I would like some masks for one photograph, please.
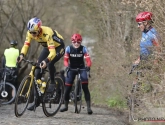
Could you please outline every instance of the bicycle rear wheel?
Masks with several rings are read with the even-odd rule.
[[[80,113],[81,109],[82,101],[82,85],[80,81],[81,80],[78,80],[75,86],[75,98],[74,102],[75,108],[75,113],[78,113],[76,114]]]
[[[45,92],[42,105],[43,110],[44,114],[48,117],[53,116],[57,113],[60,108],[62,103],[63,103],[63,99],[64,87],[64,83],[61,77],[57,76],[55,78],[55,82],[58,87],[58,90],[56,87],[53,93],[51,94],[49,94]],[[47,86],[50,82],[50,78],[47,83]]]
[[[0,87],[0,101],[2,105],[9,104],[13,102],[15,98],[16,94],[16,90],[15,86],[10,83],[6,82],[5,84],[3,80],[1,80]]]
[[[32,91],[32,85],[33,87],[32,81],[33,83],[32,78],[32,77],[28,75],[26,76],[25,76],[20,85],[18,89],[17,94],[15,100],[15,107],[14,109],[16,118],[17,117],[19,117],[23,115],[28,105],[32,92],[31,89]]]

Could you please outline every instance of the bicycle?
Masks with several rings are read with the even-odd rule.
[[[139,118],[142,118],[142,113],[143,115],[144,109],[148,110],[147,109],[146,105],[144,101],[145,100],[147,96],[148,98],[147,92],[148,94],[151,89],[152,88],[147,89],[149,88],[146,89],[143,82],[142,77],[144,77],[142,73],[142,71],[138,70],[136,70],[136,75],[135,79],[132,84],[131,90],[127,98],[127,103],[129,107],[129,119],[130,123],[132,121],[138,121]],[[138,68],[138,65],[133,65],[131,70],[129,74],[131,74],[135,71],[134,70]],[[149,86],[146,87],[151,87],[151,84],[150,83],[147,83]]]
[[[40,89],[36,79],[34,75],[35,69],[40,68],[38,63],[35,63],[35,62],[23,59],[23,61],[24,61],[32,65],[31,71],[30,71],[29,75],[26,75],[21,82],[20,86],[19,86],[15,100],[15,108],[14,113],[15,111],[15,116],[18,117],[22,116],[27,108],[31,98],[33,90],[35,92],[36,90],[36,94],[34,94],[33,98],[36,105],[38,98],[41,103],[42,103],[42,107],[44,114],[48,117],[53,116],[57,113],[60,108],[63,101],[64,83],[61,77],[57,76],[55,76],[55,79],[56,87],[53,93],[53,96],[52,94],[48,94],[46,91],[48,88],[48,84],[50,84],[50,79],[49,77],[46,83],[46,86],[44,90],[44,93],[42,93]],[[45,72],[47,72],[49,71],[45,69],[41,69],[41,73],[42,71],[44,75]],[[57,92],[57,86],[59,87],[60,93]],[[36,107],[34,110],[35,111]],[[22,105],[22,109],[21,107]]]
[[[71,101],[75,102],[74,103],[75,111],[75,113],[79,114],[81,112],[82,98],[83,93],[82,92],[82,86],[81,82],[80,71],[86,71],[86,69],[82,69],[76,68],[78,69],[73,69],[69,68],[67,71],[67,76],[68,78],[68,73],[70,70],[75,71],[77,72],[76,79],[74,86],[72,88],[72,92],[71,90],[70,97]],[[87,75],[90,77],[90,74]]]
[[[10,81],[14,81],[15,76],[13,76],[13,72],[6,67],[7,68],[2,68],[0,71],[2,74],[1,73],[0,86],[0,93],[1,95],[0,100],[0,104],[4,105],[6,104],[10,104],[14,101],[16,94],[16,89],[14,85],[12,83],[8,82],[7,83],[7,76],[11,76],[10,80],[9,78],[8,80]]]

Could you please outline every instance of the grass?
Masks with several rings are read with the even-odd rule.
[[[121,97],[118,95],[115,96],[111,98],[109,98],[107,102],[109,107],[112,107],[121,109],[122,107],[122,109],[126,107],[127,105],[126,104],[126,100],[125,100]]]

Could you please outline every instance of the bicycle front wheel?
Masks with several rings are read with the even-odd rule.
[[[2,105],[9,104],[13,102],[15,98],[16,94],[16,90],[15,86],[10,83],[6,82],[5,84],[3,80],[2,80],[0,84],[0,101]]]
[[[129,113],[129,119],[130,123],[132,121],[138,121],[138,117],[139,119],[143,113],[143,112],[146,108],[145,105],[142,100],[143,98],[143,94],[141,90],[141,87],[138,82],[137,84],[133,89],[130,96],[128,97]]]
[[[81,80],[78,80],[76,85],[75,86],[75,98],[74,102],[75,108],[75,113],[78,113],[76,114],[80,113],[81,109],[82,101],[82,85],[80,81]]]
[[[53,93],[51,94],[49,94],[45,92],[42,105],[43,110],[44,114],[48,117],[53,116],[57,113],[60,108],[62,103],[63,103],[63,99],[64,87],[64,83],[61,77],[57,76],[55,78],[56,88],[55,88]],[[47,83],[47,86],[50,82],[50,78]]]
[[[32,84],[33,86],[32,81],[33,83],[32,78],[32,77],[28,75],[26,76],[25,76],[20,85],[18,89],[17,94],[15,100],[15,110],[14,108],[15,112],[15,116],[18,117],[22,116],[24,113],[28,105],[32,92],[31,89],[32,91]]]

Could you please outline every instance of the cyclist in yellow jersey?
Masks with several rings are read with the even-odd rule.
[[[16,68],[17,66],[16,67],[17,59],[18,55],[19,57],[19,51],[20,50],[16,49],[17,43],[17,41],[11,41],[10,43],[11,47],[9,49],[5,49],[4,54],[5,58],[4,59],[4,66],[11,68]]]
[[[6,76],[6,81],[9,82],[14,85],[17,90],[18,85],[16,81],[18,73],[17,62],[17,58],[19,55],[19,49],[16,48],[17,44],[18,44],[17,41],[12,40],[10,43],[10,48],[6,49],[5,48],[4,55],[3,64],[3,68],[6,68],[4,69],[11,72],[11,74]],[[11,94],[10,96],[10,93],[8,98],[10,98]]]
[[[43,50],[42,50],[40,55],[38,59],[38,63],[40,63],[40,68],[45,68],[48,66],[51,82],[49,86],[47,91],[48,93],[52,93],[54,89],[56,84],[55,85],[54,77],[56,70],[54,65],[64,54],[64,50],[65,46],[64,43],[63,38],[57,31],[50,28],[51,27],[42,26],[42,23],[40,19],[36,17],[35,17],[31,19],[30,19],[27,25],[27,29],[28,29],[26,36],[25,42],[23,48],[22,46],[21,54],[20,54],[18,62],[20,62],[25,55],[26,55],[31,42],[33,40],[39,43],[43,46]],[[36,79],[41,79],[42,75],[40,72],[40,69],[38,69],[35,71],[35,75]],[[33,108],[29,108],[29,110],[33,110],[34,106],[31,107]],[[39,104],[35,105],[38,106],[39,106]]]

